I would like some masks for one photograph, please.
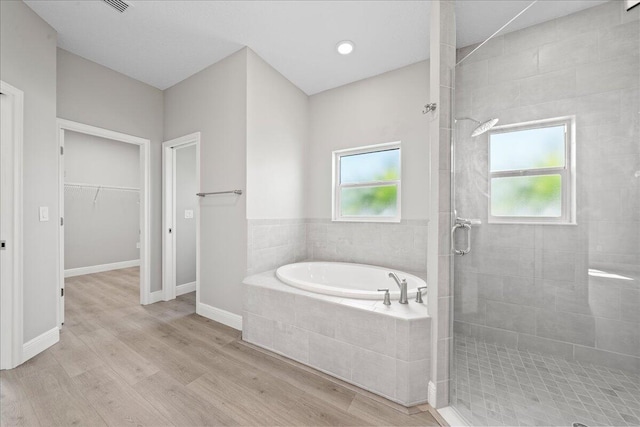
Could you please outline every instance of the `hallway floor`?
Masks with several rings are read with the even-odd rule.
[[[66,320],[59,343],[14,370],[0,372],[0,395],[1,422],[2,426],[73,425],[91,426],[104,425],[186,426],[201,425],[357,425],[438,426],[429,411],[407,416],[354,387],[331,380],[320,374],[249,347],[241,342],[239,332],[195,314],[195,293],[183,295],[173,301],[139,306],[138,269],[132,268],[66,279]]]
[[[590,426],[640,426],[640,377],[627,372],[535,353],[516,350],[458,335],[453,339],[456,347],[456,359],[453,374],[453,404],[467,420],[477,426],[571,426],[574,421]]]

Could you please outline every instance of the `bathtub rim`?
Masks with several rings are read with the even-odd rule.
[[[265,289],[285,292],[300,297],[318,299],[339,305],[346,306],[359,310],[371,311],[378,314],[391,317],[408,320],[421,318],[432,317],[429,313],[428,306],[428,296],[424,296],[424,304],[416,303],[413,299],[409,299],[409,304],[399,304],[397,300],[392,299],[390,306],[385,306],[382,300],[372,300],[348,298],[344,298],[311,292],[288,285],[277,278],[275,273],[275,269],[245,277],[242,282],[245,287],[245,292],[248,286],[260,287]]]
[[[316,294],[326,295],[359,300],[383,300],[385,293],[378,291],[351,289],[319,284],[303,280],[296,281],[285,277],[279,271],[291,266],[305,264],[336,264],[346,266],[360,267],[391,272],[395,272],[401,278],[411,278],[418,282],[418,286],[408,290],[408,299],[415,298],[418,292],[418,288],[423,286],[427,288],[421,292],[424,298],[428,290],[428,286],[425,280],[413,274],[397,269],[367,264],[335,261],[302,261],[283,265],[275,269],[276,278],[287,285]],[[388,288],[392,299],[399,299],[400,293],[395,282],[390,281]],[[321,289],[325,292],[316,292],[315,289]],[[380,286],[385,289],[385,284]]]

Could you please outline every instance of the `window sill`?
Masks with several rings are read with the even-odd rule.
[[[540,221],[536,222],[532,221],[487,221],[487,224],[498,225],[539,225],[562,226],[578,226],[577,222],[548,222]]]
[[[401,218],[390,218],[386,219],[382,218],[352,218],[354,219],[346,218],[332,218],[332,222],[338,222],[361,223],[401,223]]]

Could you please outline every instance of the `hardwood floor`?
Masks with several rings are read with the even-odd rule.
[[[239,332],[195,314],[195,293],[184,295],[173,301],[139,306],[138,269],[132,268],[66,279],[66,320],[59,343],[17,368],[0,373],[1,425],[117,426],[128,425],[152,426],[239,425],[283,426],[296,425],[360,425],[435,426],[440,425],[428,411],[410,415],[398,411],[362,390],[330,379],[324,375],[242,344]]]

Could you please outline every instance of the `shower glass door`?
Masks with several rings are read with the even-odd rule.
[[[453,207],[459,227],[451,234],[455,251],[452,282],[454,298],[450,404],[473,425],[571,425],[575,422],[591,425],[640,425],[640,142],[639,11],[625,12],[622,2],[607,2],[552,20],[515,30],[508,28],[456,66],[453,153]],[[547,2],[538,2],[519,19],[528,18]],[[458,62],[471,52],[475,46],[458,49]]]

